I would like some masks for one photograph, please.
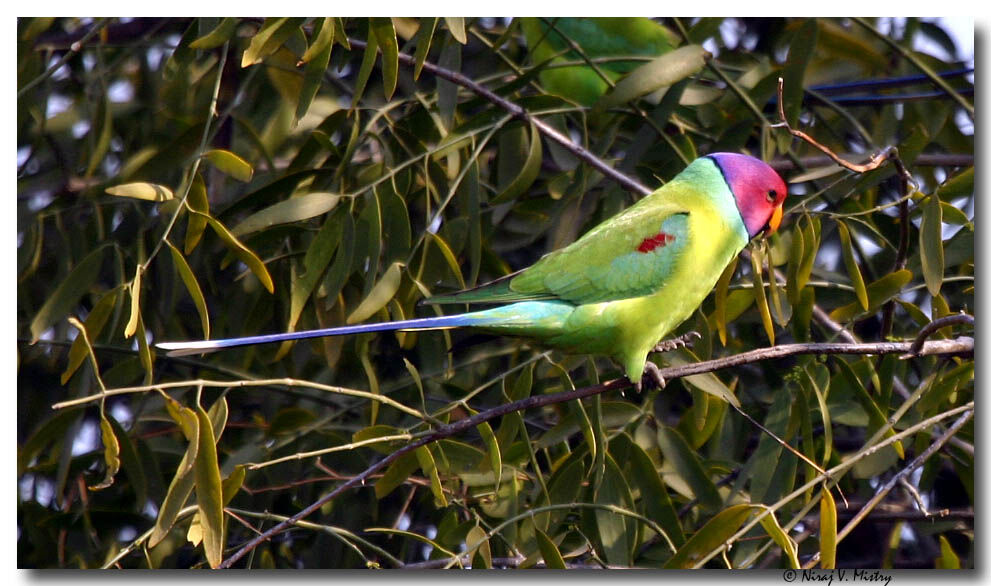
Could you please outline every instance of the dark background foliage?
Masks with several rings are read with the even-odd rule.
[[[419,69],[424,60],[455,72],[513,102],[627,176],[653,189],[700,155],[717,151],[746,152],[772,162],[791,185],[780,233],[753,246],[682,328],[702,334],[693,347],[654,358],[675,366],[790,342],[911,341],[932,320],[974,310],[973,75],[934,76],[963,69],[953,38],[937,23],[918,19],[657,19],[675,52],[653,73],[650,54],[632,57],[618,74],[588,38],[537,59],[517,20],[499,18],[41,19],[18,20],[17,184],[18,454],[18,565],[22,567],[186,567],[216,565],[253,537],[431,429],[517,399],[597,384],[620,375],[609,360],[549,353],[520,341],[456,331],[370,335],[241,348],[201,357],[168,358],[150,342],[247,335],[434,314],[421,298],[501,277],[570,241],[641,197],[476,91]],[[321,568],[570,565],[787,567],[795,563],[843,567],[973,567],[974,507],[973,359],[960,356],[822,356],[809,353],[671,381],[663,391],[616,392],[509,414],[406,454],[361,486],[340,494],[300,525],[251,550],[238,567]],[[814,147],[775,127],[777,78],[781,77],[787,121],[854,161],[892,145],[913,179],[903,183],[890,162],[861,175],[830,165]],[[543,74],[568,63],[635,88],[623,97],[618,88],[587,108]],[[853,461],[823,489],[813,470],[729,406],[728,400],[824,469]],[[906,77],[910,82],[850,89],[836,83]],[[835,545],[828,538],[862,509],[869,514]],[[931,340],[970,334],[972,322],[937,329]],[[916,470],[908,464],[934,442],[948,440]],[[945,59],[913,50],[917,39],[937,45]],[[901,431],[901,441],[868,454],[868,448]],[[877,505],[868,499],[909,471]],[[754,271],[763,257],[780,272]]]

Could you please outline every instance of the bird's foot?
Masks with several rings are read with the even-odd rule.
[[[660,341],[652,350],[652,352],[668,352],[683,347],[693,347],[693,339],[701,339],[701,335],[695,331],[690,331],[675,338]]]
[[[647,361],[644,367],[644,373],[640,381],[636,382],[634,385],[638,393],[642,393],[644,387],[662,389],[666,386],[666,382],[661,373],[661,369],[653,362]]]

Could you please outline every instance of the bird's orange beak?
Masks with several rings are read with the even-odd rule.
[[[779,206],[775,207],[772,213],[772,215],[768,222],[768,229],[765,231],[765,235],[769,235],[774,233],[778,228],[781,222],[783,214],[783,206]]]

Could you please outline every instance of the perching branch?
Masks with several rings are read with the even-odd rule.
[[[610,391],[629,389],[633,384],[627,379],[616,379],[600,384],[563,392],[535,396],[494,407],[453,423],[437,426],[434,431],[402,447],[375,463],[297,513],[249,541],[221,563],[220,568],[228,568],[260,544],[305,518],[348,489],[364,484],[374,474],[401,457],[425,445],[459,434],[480,424],[513,412],[581,399]],[[903,354],[911,351],[912,342],[880,342],[860,344],[826,343],[791,344],[759,349],[712,360],[660,369],[661,376],[667,381],[684,377],[766,360],[809,354]],[[961,337],[954,340],[925,341],[918,356],[973,353],[974,340],[969,337]]]

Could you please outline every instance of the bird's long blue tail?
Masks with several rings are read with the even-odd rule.
[[[422,330],[441,329],[474,325],[483,325],[494,320],[490,318],[481,317],[469,313],[446,316],[367,324],[312,330],[253,336],[248,337],[186,342],[168,342],[156,344],[157,347],[168,351],[168,356],[180,356],[206,353],[232,347],[304,339],[317,337],[343,335],[398,330]]]

